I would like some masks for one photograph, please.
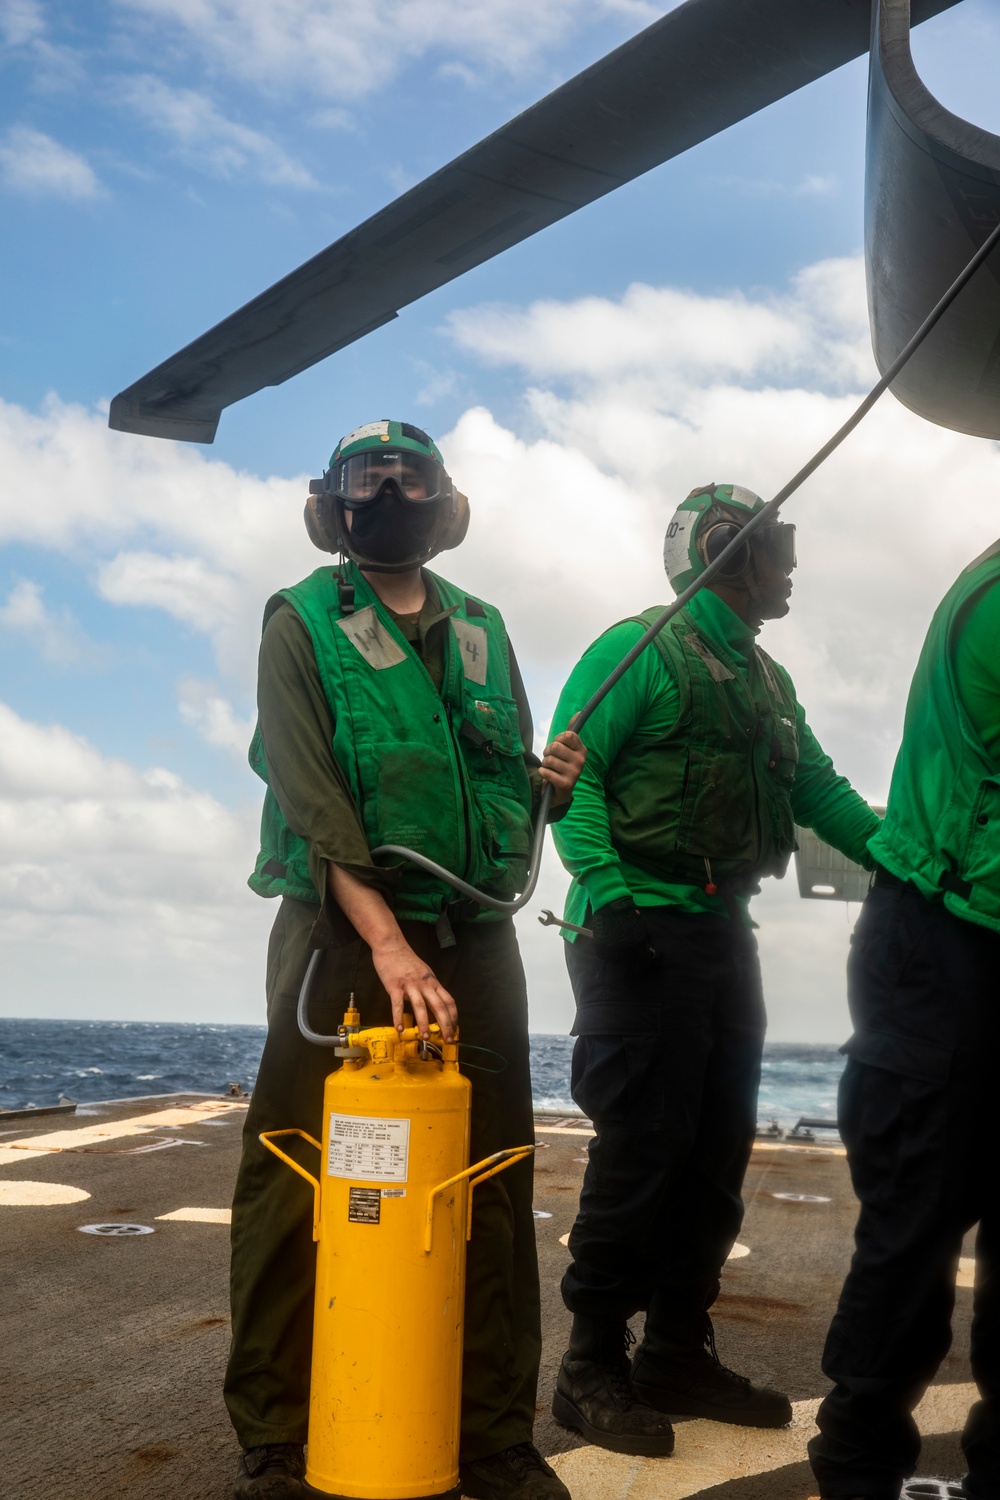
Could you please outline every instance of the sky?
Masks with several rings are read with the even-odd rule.
[[[323,471],[338,437],[363,421],[393,415],[431,430],[473,508],[469,540],[438,569],[503,609],[543,735],[568,669],[601,629],[668,596],[659,553],[673,508],[696,483],[733,481],[772,494],[836,428],[876,377],[867,326],[861,252],[866,66],[864,58],[685,154],[410,307],[392,324],[300,376],[225,411],[214,446],[203,448],[108,432],[108,400],[153,365],[500,124],[672,7],[632,0],[135,0],[0,0],[0,1015],[262,1022],[263,964],[274,906],[249,893],[262,788],[247,766],[261,612],[268,596],[320,565],[300,523],[307,478]],[[1000,449],[922,422],[888,397],[789,505],[800,556],[790,617],[765,628],[761,643],[789,669],[819,740],[865,797],[885,800],[911,670],[934,605],[961,568],[1000,532]],[[842,968],[857,907],[799,900],[792,874],[754,901],[774,1040],[842,1041],[849,1029]],[[1000,133],[1000,17],[990,0],[966,0],[914,32],[914,59],[928,87],[954,112]],[[566,880],[550,848],[536,899],[518,920],[535,1031],[567,1031],[573,1010],[558,937],[535,920],[542,907],[559,908]]]

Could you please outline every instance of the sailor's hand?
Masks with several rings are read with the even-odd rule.
[[[419,957],[400,934],[398,939],[393,938],[372,947],[372,956],[375,969],[390,998],[394,1025],[401,1031],[404,1010],[410,1010],[421,1035],[426,1039],[431,1020],[436,1021],[446,1042],[453,1040],[458,1020],[456,1003],[451,995],[439,982],[427,963]]]
[[[566,804],[571,800],[573,790],[582,771],[586,757],[586,750],[578,735],[570,729],[559,734],[545,749],[539,774],[553,789],[551,806],[556,807]]]
[[[600,958],[611,963],[623,965],[637,975],[650,968],[656,957],[642,913],[629,895],[615,900],[594,911],[589,924],[592,932],[594,952]]]

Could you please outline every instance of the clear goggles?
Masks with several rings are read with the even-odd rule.
[[[432,458],[411,452],[386,450],[364,452],[338,460],[326,476],[329,489],[348,509],[362,507],[374,501],[387,483],[392,483],[404,499],[413,503],[436,502],[451,497],[451,483],[442,465]]]

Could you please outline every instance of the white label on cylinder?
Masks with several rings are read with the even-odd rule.
[[[407,1178],[410,1120],[402,1119],[331,1115],[328,1151],[327,1172],[331,1177],[405,1182]]]

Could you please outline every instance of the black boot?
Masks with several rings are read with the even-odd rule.
[[[640,1400],[659,1411],[675,1416],[693,1416],[742,1425],[765,1427],[782,1427],[792,1420],[791,1403],[783,1393],[766,1387],[756,1387],[748,1379],[722,1365],[717,1354],[711,1322],[706,1316],[707,1331],[704,1347],[688,1351],[654,1348],[645,1339],[637,1351],[632,1366],[632,1385]]]
[[[541,1456],[532,1443],[522,1442],[485,1458],[459,1464],[462,1495],[477,1500],[570,1500],[569,1491],[552,1468]]]
[[[627,1351],[634,1337],[623,1321],[584,1320],[576,1316],[569,1348],[561,1363],[552,1405],[553,1416],[564,1426],[580,1432],[590,1443],[616,1452],[645,1456],[667,1456],[673,1451],[674,1437],[670,1423],[638,1397],[630,1381],[630,1366]]]
[[[306,1494],[302,1482],[305,1472],[304,1446],[292,1444],[271,1444],[242,1450],[232,1500],[298,1500]]]

